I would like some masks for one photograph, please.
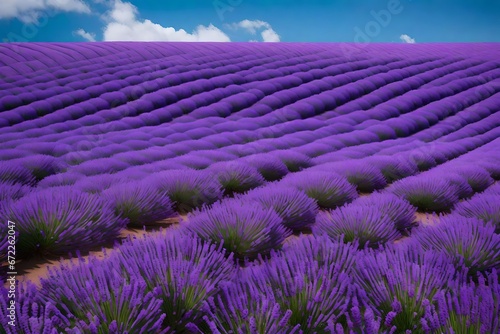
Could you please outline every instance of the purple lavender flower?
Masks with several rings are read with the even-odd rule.
[[[486,170],[478,166],[460,166],[456,168],[451,168],[454,172],[464,177],[475,192],[480,192],[484,190],[494,183],[494,181]]]
[[[418,173],[418,168],[416,164],[408,160],[402,159],[396,159],[396,157],[390,156],[384,156],[380,155],[378,156],[370,157],[368,161],[375,166],[380,168],[381,172],[389,183],[407,177],[414,175]]]
[[[16,283],[16,298],[13,307],[9,303],[10,299],[8,295],[9,291],[3,285],[0,289],[0,327],[3,333],[11,334],[26,333],[43,333],[56,334],[63,331],[70,326],[70,319],[74,316],[70,314],[65,315],[57,309],[58,301],[44,302],[40,300],[37,287],[29,281],[26,283]],[[8,323],[13,320],[15,327]],[[9,317],[13,314],[16,317]]]
[[[458,198],[457,189],[448,181],[441,179],[434,175],[430,175],[426,177],[422,176],[423,177],[416,176],[397,181],[388,188],[388,191],[407,200],[412,205],[423,211],[432,211],[439,212],[449,210],[458,202]]]
[[[300,325],[293,326],[288,323],[292,315],[292,310],[282,311],[280,304],[275,301],[273,294],[269,290],[263,295],[253,284],[249,284],[242,282],[229,282],[221,286],[221,292],[216,296],[207,300],[203,308],[208,315],[203,318],[213,333],[270,333],[285,334],[300,333],[299,329]],[[197,331],[202,332],[201,328],[195,327]]]
[[[303,192],[294,188],[282,186],[270,186],[257,188],[244,195],[241,199],[249,199],[259,202],[265,208],[272,208],[282,219],[283,224],[288,228],[297,231],[305,229],[311,226],[314,222],[318,208],[316,202],[310,198]]]
[[[270,259],[260,264],[248,267],[242,274],[242,280],[253,287],[252,289],[260,294],[274,296],[276,302],[280,304],[282,310],[291,310],[289,322],[291,326],[299,325],[302,333],[317,333],[325,329],[329,323],[336,323],[347,310],[352,292],[351,278],[345,273],[339,271],[337,266],[326,263],[321,266],[314,259],[303,261],[303,257],[296,257],[294,253],[273,252]]]
[[[383,213],[377,207],[351,204],[339,208],[335,210],[319,213],[316,219],[316,223],[313,227],[313,233],[316,235],[326,234],[332,238],[336,238],[342,236],[345,242],[357,241],[360,247],[370,246],[375,247],[382,244],[396,240],[401,236],[400,232],[395,228],[395,224],[389,215]]]
[[[79,180],[75,182],[74,186],[79,190],[84,192],[93,193],[99,193],[122,181],[117,174],[109,174],[105,173],[107,174],[102,174],[86,177]]]
[[[12,200],[16,200],[21,198],[27,194],[33,189],[29,186],[25,186],[19,183],[1,182],[0,183],[0,202]]]
[[[457,188],[457,193],[460,199],[468,198],[474,194],[474,190],[473,189],[465,177],[459,174],[455,173],[451,173],[444,168],[442,170],[436,171],[441,178],[448,181]]]
[[[16,164],[7,162],[0,162],[0,182],[5,183],[15,184],[17,183],[30,186],[34,185],[36,183],[36,179],[29,169],[21,165]]]
[[[21,159],[21,164],[31,171],[31,172],[35,178],[36,182],[38,182],[48,176],[56,174],[60,172],[66,168],[66,163],[52,156],[46,155],[34,155]]]
[[[97,196],[88,194],[66,187],[58,187],[34,192],[17,201],[5,206],[3,210],[4,217],[15,222],[19,235],[17,242],[18,257],[23,258],[35,255],[62,254],[78,249],[83,250],[114,240],[127,222],[115,216],[113,208]]]
[[[152,174],[146,181],[156,185],[160,191],[164,191],[173,203],[175,210],[181,213],[189,212],[196,208],[213,203],[221,198],[223,194],[221,185],[213,173],[206,171],[180,170],[169,170]]]
[[[359,251],[357,242],[349,243],[344,243],[342,235],[336,239],[332,239],[325,235],[321,236],[309,235],[301,235],[297,238],[293,238],[284,243],[282,251],[284,256],[289,257],[289,263],[296,260],[298,266],[301,262],[312,261],[316,261],[320,267],[326,266],[331,267],[335,267],[336,271],[350,274],[354,266],[355,260]]]
[[[114,186],[102,192],[101,196],[106,201],[114,208],[116,216],[122,217],[128,221],[128,225],[132,227],[141,227],[144,225],[150,224],[160,220],[172,217],[176,215],[173,209],[173,205],[168,196],[158,190],[157,186],[148,182],[129,182]]]
[[[290,234],[290,230],[285,228],[279,215],[273,209],[265,208],[258,204],[253,202],[246,202],[235,199],[214,203],[210,208],[206,208],[199,211],[195,211],[188,219],[185,228],[205,240],[217,243],[223,242],[226,250],[234,253],[237,258],[242,259],[246,258],[251,259],[255,259],[259,254],[263,256],[267,254],[273,249],[279,248],[284,239]]]
[[[382,214],[385,214],[390,217],[393,221],[397,230],[402,232],[406,232],[414,226],[416,208],[412,206],[409,202],[390,193],[375,193],[369,196],[361,197],[353,202],[353,204],[367,206],[373,206],[378,208]]]
[[[355,187],[348,182],[345,178],[337,174],[325,172],[305,172],[290,174],[283,179],[280,183],[287,186],[295,187],[303,191],[311,198],[315,199],[321,208],[335,208],[351,201],[358,197]]]
[[[358,256],[354,277],[354,281],[359,287],[359,293],[363,292],[368,300],[370,307],[376,310],[378,315],[385,319],[390,312],[397,312],[396,316],[392,317],[391,325],[396,326],[398,333],[407,330],[416,330],[420,327],[419,319],[424,315],[423,300],[432,300],[436,293],[443,290],[449,283],[455,274],[454,266],[444,255],[430,251],[424,252],[420,247],[400,247],[392,246],[379,251],[368,250]]]
[[[497,230],[500,230],[500,206],[497,204],[500,203],[500,195],[491,194],[487,193],[484,193],[473,196],[471,199],[458,203],[453,211],[453,213],[466,217],[481,219],[485,222],[490,222],[496,226]]]
[[[455,333],[498,333],[500,330],[500,300],[498,297],[500,293],[500,285],[498,282],[498,272],[494,269],[489,275],[478,275],[478,284],[473,281],[465,283],[453,282],[447,292],[441,291],[435,296],[436,304],[426,304],[426,311],[422,320],[428,325],[428,333],[435,332],[452,331]]]
[[[313,164],[310,158],[303,154],[289,150],[278,150],[273,152],[273,155],[279,158],[286,166],[290,172],[295,172],[311,167]]]
[[[470,275],[474,275],[479,271],[483,272],[492,268],[500,268],[500,235],[495,234],[495,226],[489,223],[486,223],[476,218],[467,218],[456,215],[452,215],[441,218],[439,223],[434,226],[418,227],[410,238],[420,245],[425,249],[430,249],[444,253],[452,259],[459,269],[462,265],[466,267]]]
[[[162,311],[162,301],[159,297],[157,291],[150,291],[145,281],[138,276],[129,279],[118,270],[117,263],[110,263],[110,259],[102,260],[91,258],[88,263],[83,262],[77,263],[72,262],[50,271],[48,279],[43,279],[39,298],[45,303],[53,303],[69,315],[73,315],[76,319],[72,332],[91,332],[96,328],[98,332],[115,333],[131,332],[136,333],[166,332],[162,327],[165,316]]]
[[[225,194],[231,195],[235,193],[241,193],[257,187],[264,184],[265,180],[255,167],[239,162],[219,162],[210,166],[209,170],[215,174],[224,189]]]
[[[225,252],[221,244],[215,245],[190,235],[183,234],[178,231],[164,231],[153,235],[135,240],[129,240],[120,247],[120,252],[115,253],[109,260],[113,264],[119,265],[130,280],[144,280],[148,286],[148,290],[154,292],[158,298],[163,300],[162,311],[166,316],[163,322],[163,326],[168,326],[176,332],[183,331],[189,323],[199,324],[204,314],[202,307],[205,301],[219,293],[219,284],[224,281],[233,280],[236,269],[232,255]]]
[[[384,188],[387,184],[387,182],[380,170],[369,163],[348,162],[350,163],[339,162],[328,165],[328,171],[333,172],[346,177],[349,182],[350,183],[356,186],[357,190],[361,192],[372,192],[372,191]]]
[[[80,180],[86,177],[82,174],[74,172],[65,172],[63,173],[55,174],[47,177],[40,181],[37,185],[38,188],[42,189],[54,187],[65,186],[69,186],[75,184],[79,180]]]
[[[284,176],[289,172],[287,167],[279,158],[274,156],[270,154],[255,154],[242,159],[250,165],[256,168],[266,181],[275,181],[280,179]]]

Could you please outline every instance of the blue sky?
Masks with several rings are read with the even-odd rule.
[[[0,0],[0,41],[55,41],[66,42],[75,41],[132,40],[195,41],[337,42],[394,42],[398,43],[451,42],[500,42],[500,1],[493,0],[287,0],[62,0]]]

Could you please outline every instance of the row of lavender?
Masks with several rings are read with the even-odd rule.
[[[2,183],[1,213],[10,220],[17,222],[19,256],[24,257],[36,254],[65,253],[79,249],[83,250],[113,241],[125,226],[136,227],[174,216],[215,202],[224,196],[242,193],[287,175],[279,184],[286,188],[278,189],[274,182],[256,190],[255,197],[267,200],[267,205],[288,216],[275,219],[276,225],[283,225],[290,231],[308,229],[315,218],[316,206],[326,209],[334,209],[357,198],[357,191],[370,192],[384,188],[390,182],[400,179],[386,190],[406,199],[415,207],[423,211],[434,212],[449,211],[461,199],[466,198],[489,187],[499,175],[497,170],[490,173],[476,164],[482,164],[484,155],[489,156],[489,165],[498,166],[500,159],[497,152],[498,139],[478,149],[418,175],[419,166],[405,155],[395,155],[386,158],[377,156],[350,160],[348,165],[339,162],[320,164],[300,172],[288,173],[308,166],[308,160],[298,159],[303,157],[290,155],[284,161],[268,159],[258,160],[262,162],[260,170],[243,163],[234,162],[213,164],[207,171],[173,170],[154,173],[142,180],[129,181],[108,175],[84,179],[76,183],[74,187],[56,187],[40,190],[19,184]],[[353,235],[357,222],[374,225],[376,221],[380,223],[378,232],[387,234],[381,240],[394,240],[401,236],[398,231],[410,230],[413,222],[412,210],[403,205],[392,217],[410,215],[396,230],[383,227],[392,222],[383,219],[385,214],[362,210],[361,215],[369,215],[361,220],[354,214],[345,214],[352,217],[335,233]],[[477,217],[489,217],[492,223],[500,225],[497,197],[483,196],[475,207]],[[4,236],[3,251],[7,248],[7,230],[5,226],[1,231]],[[286,234],[280,230],[281,237],[275,240],[275,246],[280,245]],[[210,233],[218,233],[216,227],[212,225]],[[263,220],[262,227],[273,225]],[[204,222],[199,225],[206,227],[210,224]],[[297,208],[290,207],[296,201]],[[27,180],[29,175],[24,175],[22,179]],[[251,197],[251,192],[242,198]],[[473,160],[474,166],[467,162]]]
[[[360,249],[358,242],[348,243],[323,236],[302,236],[288,243],[279,251],[272,251],[268,259],[256,260],[242,268],[235,265],[234,258],[220,245],[204,242],[181,227],[181,230],[168,231],[141,239],[129,240],[103,260],[93,258],[51,270],[49,277],[42,280],[41,289],[28,282],[20,285],[20,296],[16,308],[18,318],[15,332],[7,323],[7,305],[2,297],[2,324],[7,333],[236,333],[384,333],[404,332],[432,333],[451,332],[474,333],[497,333],[500,329],[500,286],[496,269],[471,274],[463,261],[459,261],[445,249],[429,249],[423,240],[436,234],[423,232],[408,243],[385,247],[377,250]],[[479,222],[471,220],[450,219],[438,227],[440,237],[453,239],[453,231],[462,228],[461,235],[465,235],[464,227],[471,223],[479,228]]]

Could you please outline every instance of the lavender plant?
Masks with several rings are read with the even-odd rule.
[[[17,184],[17,183],[29,186],[35,185],[36,180],[34,176],[29,169],[21,165],[5,162],[0,162],[0,182],[4,183]]]
[[[446,332],[479,334],[488,333],[496,333],[500,331],[500,285],[498,282],[498,272],[494,270],[489,275],[478,275],[478,283],[471,281],[467,283],[453,283],[448,291],[441,291],[435,296],[433,301],[428,301],[424,303],[425,313],[421,321],[424,333]]]
[[[448,181],[432,176],[428,177],[412,177],[402,180],[396,182],[388,188],[388,191],[407,200],[412,205],[423,211],[432,212],[440,212],[450,210],[458,201],[457,189]]]
[[[284,256],[288,258],[290,262],[297,261],[295,265],[299,266],[300,262],[316,261],[320,267],[326,266],[331,267],[335,267],[336,271],[351,274],[355,264],[355,260],[359,251],[357,241],[345,243],[342,235],[335,239],[333,239],[326,235],[305,235],[303,234],[284,243],[282,250]]]
[[[204,319],[209,329],[212,333],[226,334],[233,333],[268,333],[287,334],[300,333],[300,325],[292,326],[289,323],[292,312],[291,310],[282,311],[280,304],[276,302],[272,294],[264,295],[252,284],[248,284],[241,282],[229,282],[221,286],[221,292],[216,296],[207,300],[205,303],[204,308],[207,314]],[[192,330],[194,332],[202,332],[202,328],[197,327]]]
[[[389,215],[383,213],[377,207],[358,205],[347,205],[334,210],[322,212],[318,214],[315,225],[313,227],[313,233],[316,235],[326,234],[332,238],[343,236],[344,242],[350,242],[355,241],[359,243],[359,247],[378,247],[379,245],[391,242],[401,237],[401,233],[395,228],[395,224]]]
[[[275,181],[280,179],[286,175],[289,171],[285,163],[278,158],[268,154],[257,154],[246,157],[244,160],[251,166],[255,167],[258,171],[263,177],[267,181]]]
[[[124,273],[130,280],[143,279],[146,283],[148,292],[154,292],[159,299],[164,300],[161,309],[165,316],[162,327],[170,327],[169,331],[180,332],[186,331],[188,324],[199,325],[205,313],[202,308],[205,301],[219,293],[219,284],[223,281],[232,280],[235,272],[233,257],[222,248],[222,244],[215,245],[201,240],[195,236],[173,231],[164,231],[153,235],[136,240],[130,239],[120,247],[120,252],[109,260],[117,263]]]
[[[446,254],[455,264],[458,270],[464,265],[470,275],[474,275],[478,272],[483,272],[495,268],[500,268],[500,235],[495,234],[495,226],[475,218],[467,218],[456,215],[452,215],[445,217],[441,217],[440,221],[430,226],[418,227],[412,235],[412,240],[417,243],[424,249],[429,249]]]
[[[372,165],[367,163],[352,163],[346,164],[342,163],[338,163],[333,166],[332,171],[337,173],[346,177],[349,182],[350,183],[356,186],[357,190],[361,192],[372,192],[376,190],[384,188],[387,184],[387,182],[384,176],[380,170]]]
[[[205,204],[211,204],[223,197],[223,191],[221,185],[214,174],[204,171],[182,170],[169,170],[153,174],[145,180],[157,185],[159,190],[165,192],[173,203],[174,209],[180,213],[187,213]]]
[[[0,287],[0,313],[1,317],[0,322],[0,333],[13,334],[24,334],[41,333],[58,334],[70,327],[70,319],[74,318],[72,314],[63,315],[56,307],[57,303],[40,301],[38,288],[29,281],[25,283],[16,283],[16,297],[14,305],[10,303],[9,290],[4,287]]]
[[[206,208],[195,212],[189,216],[188,221],[184,226],[187,230],[197,235],[204,240],[218,244],[223,242],[226,250],[233,253],[237,259],[255,259],[259,254],[264,256],[272,250],[280,247],[282,242],[291,232],[285,228],[279,215],[272,209],[265,208],[255,203],[250,203],[235,199],[214,203],[210,208]]]
[[[426,252],[417,247],[398,247],[392,246],[379,251],[368,250],[358,256],[353,280],[358,287],[357,292],[360,297],[360,301],[368,300],[368,306],[382,318],[384,326],[390,329],[394,327],[397,332],[412,331],[422,331],[419,321],[424,314],[424,300],[431,300],[440,291],[444,290],[455,275],[455,269],[452,263],[444,255],[430,251]]]
[[[293,253],[282,253],[274,252],[269,260],[259,265],[250,266],[243,274],[245,281],[253,285],[255,289],[264,295],[274,295],[282,310],[291,310],[289,324],[293,326],[300,325],[300,330],[304,333],[315,333],[325,331],[327,327],[340,321],[347,310],[352,291],[351,280],[348,275],[337,270],[336,266],[325,264],[320,267],[318,262],[310,260],[305,262],[298,258],[294,258]]]
[[[129,182],[114,186],[104,191],[101,196],[107,202],[112,205],[115,211],[115,215],[128,221],[128,226],[133,227],[141,227],[148,224],[151,224],[157,221],[175,216],[176,214],[173,209],[173,205],[168,196],[158,190],[157,186],[148,182]]]
[[[235,193],[241,193],[257,187],[264,184],[265,180],[255,167],[245,164],[237,162],[219,162],[210,166],[209,170],[215,173],[215,174],[222,186],[226,195],[232,195]]]
[[[389,184],[400,179],[414,175],[418,173],[418,167],[414,162],[407,160],[400,159],[396,159],[395,157],[379,155],[379,156],[370,157],[369,162],[372,163],[376,167],[380,168],[381,173],[382,173]]]
[[[50,271],[48,278],[41,281],[40,300],[46,303],[51,303],[57,306],[61,313],[71,315],[72,332],[119,333],[129,332],[136,333],[167,333],[166,329],[162,327],[165,316],[161,311],[162,301],[158,296],[159,290],[147,291],[147,286],[144,280],[137,276],[127,279],[116,266],[107,259],[102,261],[92,257],[88,263],[77,263],[73,262]]]
[[[286,166],[290,172],[296,172],[313,166],[311,159],[307,156],[303,154],[289,150],[278,150],[272,153],[280,159]]]
[[[281,181],[281,184],[288,186],[294,187],[306,193],[311,198],[317,201],[320,208],[328,208],[332,209],[350,202],[358,197],[355,187],[348,182],[345,178],[336,174],[325,172],[314,172],[302,172],[294,174],[290,174]]]
[[[415,226],[415,216],[417,209],[408,202],[408,201],[390,193],[375,193],[369,196],[361,197],[352,203],[356,205],[371,206],[377,207],[381,213],[387,215],[394,223],[397,230],[403,233],[407,233],[411,228]]]
[[[318,207],[314,200],[310,198],[302,191],[290,187],[269,185],[265,187],[257,188],[247,193],[242,199],[249,199],[258,202],[265,208],[271,208],[282,218],[282,222],[284,226],[292,230],[297,231],[303,230],[309,228],[314,222]]]
[[[500,206],[497,204],[500,203],[500,195],[484,193],[473,196],[471,199],[458,203],[452,212],[465,217],[476,218],[484,221],[485,222],[490,222],[496,226],[497,231],[500,231]]]
[[[17,244],[18,258],[24,258],[36,255],[63,254],[77,249],[86,250],[98,244],[102,244],[114,240],[127,222],[123,219],[115,216],[113,208],[107,203],[97,196],[88,194],[66,187],[59,187],[34,192],[8,205],[3,208],[3,216],[15,222],[18,233]]]

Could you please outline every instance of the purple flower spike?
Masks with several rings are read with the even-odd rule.
[[[414,331],[419,331],[421,325],[419,321],[424,314],[423,304],[425,300],[432,300],[437,293],[444,290],[456,273],[453,265],[445,255],[430,251],[424,252],[420,247],[403,247],[389,246],[381,251],[367,250],[358,256],[354,276],[354,281],[359,287],[359,292],[364,294],[369,301],[368,305],[376,310],[377,314],[384,319],[392,312],[398,313],[391,320],[391,325],[396,326],[397,332]]]
[[[267,209],[253,202],[244,202],[240,200],[233,199],[213,204],[210,208],[194,212],[189,218],[185,226],[187,230],[196,234],[201,238],[216,243],[223,242],[226,250],[234,253],[237,258],[242,259],[255,259],[259,254],[263,256],[267,254],[273,249],[279,248],[286,237],[290,234],[290,230],[285,228],[279,215],[271,209]]]
[[[157,221],[175,216],[176,214],[173,209],[171,199],[164,193],[160,192],[156,186],[148,182],[129,182],[111,187],[102,193],[101,197],[113,206],[116,215],[128,221],[128,226],[135,227],[141,227],[144,225],[151,224]]]
[[[204,314],[203,309],[203,304],[218,293],[221,282],[233,280],[236,268],[232,256],[226,253],[221,244],[215,245],[204,241],[192,235],[188,235],[174,231],[165,231],[140,239],[126,241],[120,248],[120,252],[110,258],[111,265],[118,264],[130,280],[145,280],[149,290],[154,292],[158,298],[163,300],[162,311],[166,315],[163,325],[168,326],[175,332],[184,332],[189,323],[199,324]]]
[[[222,286],[221,293],[205,302],[204,309],[208,315],[203,318],[213,333],[270,333],[285,334],[300,333],[299,329],[300,325],[292,326],[289,322],[292,315],[292,310],[282,311],[280,304],[276,302],[273,294],[269,291],[265,294],[260,293],[252,284],[248,284],[241,282],[236,283],[228,282]],[[197,331],[202,332],[202,329],[196,327]]]
[[[350,276],[338,270],[340,268],[334,264],[325,263],[321,266],[313,259],[304,261],[303,257],[294,253],[273,252],[270,259],[261,264],[248,267],[242,274],[242,280],[259,292],[250,294],[251,298],[254,294],[271,295],[280,304],[282,310],[291,310],[291,316],[289,322],[292,326],[299,325],[303,333],[316,333],[324,331],[329,322],[335,322],[346,313],[353,290]]]
[[[349,203],[358,197],[355,187],[348,182],[345,178],[337,174],[325,172],[318,172],[312,171],[308,172],[304,171],[299,173],[291,174],[284,178],[280,183],[287,186],[295,187],[303,191],[311,198],[315,199],[321,208],[335,208],[344,204]]]
[[[115,185],[121,181],[117,176],[117,174],[98,174],[100,175],[91,176],[83,178],[75,182],[74,186],[79,190],[84,192],[93,193],[99,193],[106,189],[110,188],[111,186]]]
[[[310,235],[302,235],[297,238],[293,238],[285,243],[282,250],[284,255],[292,261],[297,261],[296,265],[309,261],[316,261],[320,267],[325,266],[334,267],[336,271],[341,272],[351,273],[355,263],[355,260],[359,251],[357,242],[349,243],[344,243],[342,235],[336,239],[332,239],[328,236],[324,235],[320,236]]]
[[[439,252],[443,252],[452,259],[459,269],[462,265],[466,267],[470,275],[474,275],[478,271],[483,272],[492,268],[500,268],[500,235],[494,233],[495,226],[474,218],[467,218],[456,215],[452,215],[441,218],[439,223],[434,226],[418,227],[412,235],[411,240],[418,243],[425,249],[432,249]]]
[[[458,201],[458,196],[456,187],[448,181],[442,179],[434,175],[430,175],[426,177],[412,177],[402,180],[396,182],[388,188],[388,191],[407,200],[412,205],[423,211],[432,212],[440,212],[450,210]]]
[[[272,208],[282,218],[284,226],[292,230],[299,231],[310,227],[314,223],[318,207],[315,201],[307,196],[304,192],[294,188],[282,186],[267,186],[252,190],[242,197],[242,199],[249,199],[259,202],[265,208]]]
[[[56,308],[58,301],[42,302],[39,297],[39,292],[36,286],[29,281],[26,283],[18,283],[16,287],[16,297],[13,312],[9,309],[13,307],[9,303],[9,290],[2,286],[0,289],[0,320],[0,328],[4,329],[3,333],[11,334],[24,333],[43,333],[56,334],[61,332],[65,332],[65,329],[70,326],[70,319],[74,316],[71,314],[64,314]],[[8,317],[13,313],[16,315],[15,320]],[[12,326],[11,320],[13,320],[15,326]]]
[[[42,280],[42,288],[40,292],[40,299],[44,302],[54,303],[70,315],[74,316],[77,320],[70,333],[89,332],[122,333],[126,332],[133,333],[167,333],[161,326],[165,316],[162,312],[162,301],[155,291],[149,291],[146,283],[141,277],[135,277],[129,280],[118,270],[117,263],[111,263],[110,259],[102,260],[91,258],[86,262],[76,263],[72,262],[49,272],[49,277]]]
[[[386,214],[376,207],[372,206],[354,205],[348,205],[332,211],[318,213],[316,223],[313,227],[313,234],[318,235],[325,234],[335,239],[343,235],[345,242],[358,241],[361,248],[367,245],[373,247],[377,247],[378,245],[393,241],[401,237],[400,233],[395,227],[394,221]]]
[[[472,281],[467,283],[457,284],[452,284],[451,289],[447,292],[439,292],[435,298],[435,304],[428,303],[425,307],[426,311],[423,320],[427,325],[430,333],[444,332],[463,333],[496,333],[500,332],[500,285],[498,281],[498,272],[494,270],[489,275],[478,275],[478,284]]]
[[[37,253],[42,255],[55,254],[63,254],[76,249],[84,250],[114,240],[125,225],[126,221],[115,216],[113,208],[97,196],[88,194],[66,187],[58,187],[34,192],[11,204],[6,206],[3,210],[4,217],[15,222],[19,235],[17,242],[18,257],[23,258],[32,256]]]

